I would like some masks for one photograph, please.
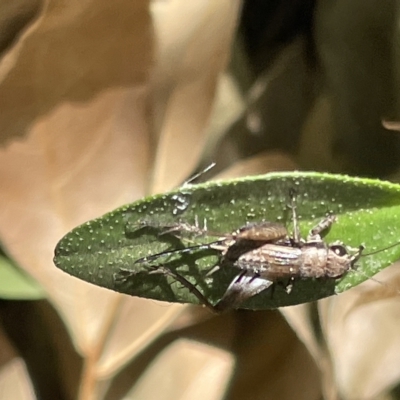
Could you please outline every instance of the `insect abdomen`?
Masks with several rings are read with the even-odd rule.
[[[234,265],[243,270],[251,271],[263,278],[267,279],[273,282],[299,276],[302,260],[302,253],[301,249],[292,247],[273,244],[267,244],[250,252],[244,254],[238,258]]]

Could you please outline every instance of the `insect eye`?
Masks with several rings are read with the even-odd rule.
[[[347,249],[342,245],[334,245],[329,248],[336,254],[336,255],[341,257],[347,255],[348,253]]]

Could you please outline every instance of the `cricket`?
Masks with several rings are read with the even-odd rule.
[[[149,273],[157,273],[170,276],[180,283],[198,298],[199,302],[215,313],[222,313],[232,309],[237,309],[244,301],[277,284],[283,285],[286,291],[290,292],[296,280],[325,278],[338,279],[344,276],[348,272],[357,268],[356,264],[365,249],[361,244],[358,248],[352,248],[339,241],[327,244],[322,237],[337,220],[335,215],[329,214],[310,230],[305,239],[301,237],[296,209],[296,196],[293,190],[289,192],[292,224],[291,235],[283,224],[268,221],[250,223],[230,234],[221,235],[208,231],[206,225],[201,229],[197,223],[193,225],[179,222],[163,227],[164,233],[172,233],[178,235],[190,233],[195,235],[220,236],[217,240],[210,243],[155,254],[136,260],[134,264],[145,264],[167,254],[191,252],[195,249],[214,249],[220,252],[220,262],[216,268],[236,268],[239,272],[228,287],[220,300],[214,306],[201,292],[197,287],[180,274],[162,265],[151,265]],[[125,279],[129,278],[130,269],[121,269],[121,273],[125,275]],[[215,267],[210,273],[215,272]],[[146,221],[145,225],[151,225]]]

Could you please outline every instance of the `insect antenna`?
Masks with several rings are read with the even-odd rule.
[[[373,277],[371,277],[366,274],[362,271],[361,270],[357,270],[357,272],[366,278],[375,282],[379,284],[388,289],[392,289],[396,291],[398,295],[399,293],[400,295],[400,290],[392,286],[385,282],[383,282]],[[359,258],[374,255],[386,250],[393,248],[399,245],[400,245],[400,242],[397,242],[384,248],[373,251],[369,253],[363,253]]]
[[[194,181],[200,177],[205,174],[210,170],[215,167],[216,163],[214,162],[213,162],[207,166],[202,170],[189,178],[181,185],[183,187],[189,185]]]
[[[400,241],[397,242],[384,248],[368,253],[364,253],[360,256],[363,257],[364,257],[372,255],[388,250],[397,246],[400,245]]]
[[[224,241],[225,239],[221,240],[218,240],[204,244],[197,245],[186,247],[182,249],[177,249],[166,251],[165,251],[147,256],[140,258],[134,262],[134,264],[147,263],[145,262],[153,261],[163,256],[166,256],[178,253],[178,254],[182,254],[189,253],[195,250],[201,251],[202,250],[207,250],[211,248],[211,246],[216,245],[221,245]]]
[[[376,283],[379,284],[387,289],[393,290],[398,294],[400,295],[400,290],[391,285],[386,282],[381,281],[373,277],[372,277],[360,270],[357,270],[356,273],[361,275],[368,280],[371,280]]]

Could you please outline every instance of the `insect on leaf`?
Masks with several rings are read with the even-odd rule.
[[[216,241],[215,233],[229,234],[248,223],[264,221],[281,222],[292,233],[291,213],[288,206],[290,190],[296,192],[297,210],[302,237],[306,237],[308,230],[329,213],[334,213],[338,219],[324,238],[328,244],[339,240],[347,246],[357,247],[363,243],[366,254],[388,247],[400,240],[400,185],[382,181],[319,173],[285,172],[218,182],[184,186],[175,191],[150,197],[122,207],[76,228],[66,235],[57,245],[54,261],[57,266],[66,272],[88,282],[122,293],[170,302],[199,303],[198,299],[185,287],[170,276],[152,272],[158,266],[162,266],[183,276],[192,283],[213,305],[222,297],[230,283],[240,272],[236,267],[224,267],[211,274],[206,273],[219,264],[221,252],[215,249],[194,249],[190,251],[180,251],[189,247]],[[292,305],[312,301],[344,291],[360,283],[400,258],[400,245],[359,259],[357,271],[351,271],[340,279],[310,279],[296,280],[289,294],[283,285],[276,284],[245,302],[242,308],[263,309]],[[177,224],[198,225],[210,234],[198,235],[173,231],[167,228]],[[136,262],[141,258],[160,253],[164,253],[145,262]]]

